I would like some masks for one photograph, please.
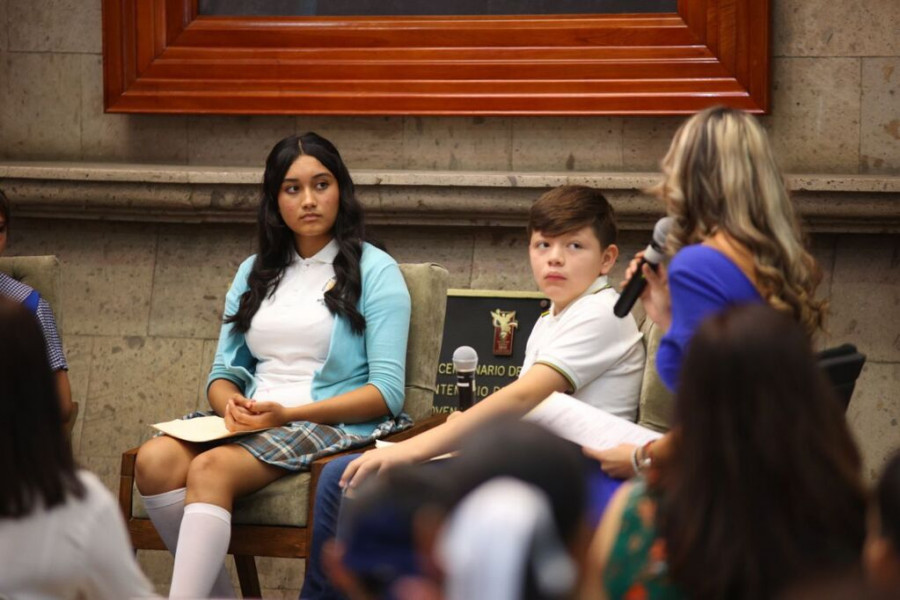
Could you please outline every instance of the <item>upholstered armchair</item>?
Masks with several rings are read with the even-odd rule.
[[[282,478],[259,491],[235,502],[232,520],[232,536],[229,553],[233,554],[243,597],[260,597],[260,590],[254,557],[307,558],[311,545],[314,492],[322,469],[335,455],[314,462],[310,471]],[[443,267],[433,264],[401,264],[401,269],[411,296],[412,308],[407,357],[404,411],[414,419],[415,425],[409,430],[388,436],[389,441],[401,441],[440,424],[447,415],[432,416],[431,412],[445,316],[448,273]],[[123,453],[122,460],[119,499],[135,549],[166,549],[155,530],[134,487],[134,466],[137,447]]]
[[[62,304],[60,300],[61,280],[60,262],[55,255],[46,256],[32,256],[0,257],[0,271],[5,273],[35,289],[52,307],[60,336],[62,336],[63,320]],[[73,402],[72,412],[65,426],[66,433],[71,434],[77,418],[79,407],[78,403]]]
[[[659,348],[662,331],[651,319],[644,317],[639,323],[639,328],[643,336],[643,343],[646,351],[645,364],[639,403],[638,424],[661,433],[668,431],[671,426],[674,410],[674,400],[673,395],[662,382],[655,367],[656,355]]]

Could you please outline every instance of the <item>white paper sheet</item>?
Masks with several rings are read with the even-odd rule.
[[[253,432],[249,431],[232,432],[227,429],[223,418],[218,416],[207,416],[184,420],[178,419],[151,425],[156,429],[173,437],[190,442],[206,442],[243,435]],[[262,428],[253,431],[260,431],[268,428]]]
[[[543,426],[563,438],[583,446],[598,449],[607,449],[623,443],[638,445],[660,438],[662,434],[640,426],[625,419],[611,414],[565,394],[555,392],[524,416],[525,419]]]

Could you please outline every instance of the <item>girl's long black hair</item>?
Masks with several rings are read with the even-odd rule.
[[[267,158],[258,213],[258,251],[248,278],[249,290],[242,295],[237,313],[225,317],[225,323],[233,323],[236,330],[244,334],[249,330],[251,321],[264,299],[273,293],[292,259],[294,247],[294,235],[281,216],[278,205],[278,195],[287,172],[297,158],[304,155],[314,157],[326,167],[336,179],[339,191],[339,208],[333,231],[339,250],[333,264],[335,272],[335,285],[325,293],[325,304],[333,315],[341,315],[348,319],[354,333],[361,334],[366,327],[365,317],[356,309],[361,293],[360,261],[365,233],[362,207],[357,198],[351,177],[338,151],[331,142],[311,131],[299,136],[290,136],[276,143]]]
[[[806,332],[796,321],[768,306],[752,304],[732,308],[703,322],[693,337],[684,360],[676,402],[676,441],[672,455],[666,463],[658,517],[659,530],[665,542],[671,579],[692,599],[754,599],[775,597],[804,580],[857,567],[865,535],[866,492],[861,479],[861,460],[833,390],[817,365]]]
[[[0,297],[0,416],[0,496],[0,518],[15,518],[27,515],[37,508],[49,509],[65,502],[70,497],[84,497],[84,486],[78,478],[70,444],[62,429],[61,411],[54,375],[49,363],[43,334],[36,318],[22,304]]]

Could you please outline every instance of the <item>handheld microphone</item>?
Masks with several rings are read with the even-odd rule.
[[[457,376],[457,384],[459,404],[458,408],[461,412],[471,407],[475,401],[475,374],[478,362],[478,356],[476,351],[470,346],[461,346],[454,351],[452,358],[453,365]]]
[[[644,264],[648,264],[655,271],[658,265],[665,257],[664,251],[666,238],[674,222],[674,217],[664,217],[657,222],[654,228],[652,241],[646,248],[636,271],[627,283],[614,307],[614,313],[617,317],[622,318],[629,314],[635,303],[645,289],[647,283],[642,271]]]

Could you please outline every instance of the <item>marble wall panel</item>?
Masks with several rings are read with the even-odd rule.
[[[900,449],[900,396],[897,392],[900,388],[900,363],[868,363],[864,368],[856,387],[847,412],[848,423],[857,441],[863,458],[865,479],[870,482],[876,481],[886,462],[887,458]]]
[[[104,113],[102,57],[95,55],[84,55],[81,61],[82,95],[82,156],[85,161],[187,164],[187,116],[118,114]]]
[[[832,284],[830,329],[835,344],[846,342],[855,343],[871,362],[900,362],[900,236],[859,236],[843,235],[838,241]]]
[[[167,551],[145,550],[139,550],[136,557],[139,565],[142,570],[154,586],[156,593],[163,597],[168,597],[169,588],[173,571],[174,561],[174,557]]]
[[[225,297],[238,267],[253,251],[255,245],[254,232],[252,226],[230,225],[197,227],[189,225],[166,225],[160,230],[154,275],[149,329],[150,335],[172,337],[213,338],[218,337]]]
[[[472,289],[531,291],[537,290],[531,271],[528,252],[528,240],[525,231],[505,228],[494,228],[475,232],[471,285]]]
[[[623,119],[623,151],[624,171],[639,171],[660,172],[660,163],[667,151],[677,129],[684,121],[686,117],[629,117]]]
[[[862,89],[860,129],[860,173],[900,173],[900,92],[900,57],[895,56],[887,58],[872,58],[862,59]]]
[[[900,20],[900,4],[894,0],[858,0],[854,2],[836,3],[829,0],[774,0],[772,4],[773,52],[774,56],[820,56],[824,57],[845,56],[884,56],[900,54],[900,38],[897,34],[897,24]]]
[[[261,557],[256,557],[257,567],[260,572],[260,586],[277,592],[275,597],[282,597],[278,594],[293,591],[293,595],[289,598],[296,598],[302,583],[304,571],[304,561],[300,559],[292,559]],[[264,593],[264,597],[270,597]]]
[[[214,359],[217,345],[217,340],[203,340],[203,344],[201,354],[201,363],[196,377],[197,383],[197,389],[196,402],[194,410],[206,410],[210,409],[206,393],[208,379]]]
[[[433,262],[443,266],[449,271],[449,288],[468,288],[471,280],[474,234],[472,229],[444,229],[433,227],[424,227],[415,229],[391,227],[373,227],[372,232],[376,238],[385,244],[389,253],[400,263],[410,263]]]
[[[92,53],[100,53],[102,49],[102,31],[101,0],[8,0],[9,34],[9,50],[27,52]]]
[[[395,170],[404,168],[404,117],[389,117],[323,116],[301,115],[296,118],[296,132],[301,133],[313,131],[326,138],[336,146],[351,172],[358,169],[378,169]]]
[[[64,312],[63,334],[145,335],[147,331],[156,248],[156,227],[142,224],[111,224],[98,221],[62,221],[22,219],[16,221],[12,231],[8,255],[33,255],[56,254],[61,262],[61,308]]]
[[[293,589],[271,588],[261,587],[262,596],[267,599],[278,600],[293,600],[298,597],[299,587],[297,589]]]
[[[108,490],[113,494],[117,496],[120,477],[120,473],[121,451],[116,454],[107,455],[85,454],[79,457],[78,461],[79,467],[87,469],[97,476]]]
[[[147,331],[156,248],[156,227],[139,224],[109,224],[87,221],[23,221],[15,225],[25,230],[20,232],[22,242],[15,245],[15,254],[56,254],[61,261],[62,307],[65,312],[64,334],[145,335]]]
[[[7,68],[4,84],[6,99],[0,107],[0,122],[3,126],[3,140],[7,148],[7,155],[16,160],[79,160],[81,156],[81,56],[74,54],[50,53],[11,53],[6,54]]]
[[[10,94],[9,85],[4,85],[0,87],[0,158],[5,160],[10,158],[9,138],[7,122],[13,115],[6,108],[10,101]],[[2,13],[4,0],[0,0],[0,82],[8,83],[8,67],[9,53],[4,49],[2,36],[5,35],[6,24]]]
[[[623,162],[622,119],[617,117],[521,117],[512,120],[512,168],[517,171],[574,171],[621,170]]]
[[[857,173],[859,158],[860,72],[858,59],[837,58],[832,59],[785,58],[773,60],[772,114],[761,119],[769,132],[777,160],[784,171],[794,173],[823,172]]]
[[[0,0],[0,54],[8,49],[9,35],[7,23],[8,23],[8,0]]]
[[[263,168],[267,157],[274,145],[283,138],[296,133],[295,118],[288,116],[215,116],[193,115],[188,118],[188,164],[205,165],[248,166]]]
[[[90,399],[84,413],[84,426],[81,442],[81,455],[116,455],[149,438],[153,433],[150,424],[179,417],[192,411],[196,403],[195,393],[203,346],[202,340],[138,337],[104,337],[95,338],[88,394]]]
[[[90,400],[88,393],[93,349],[93,337],[72,335],[65,337],[63,341],[64,349],[69,367],[68,374],[72,395],[72,401],[79,403],[79,414],[74,427],[71,438],[73,450],[77,458],[79,453],[81,437],[84,423],[84,415]]]
[[[453,170],[507,170],[511,168],[511,118],[459,117],[408,117],[404,123],[403,168],[410,169]]]
[[[821,271],[822,279],[816,294],[817,298],[830,300],[832,295],[834,267],[837,254],[837,244],[839,236],[831,234],[818,234],[809,239],[810,250]],[[823,349],[842,343],[838,341],[834,341],[830,318],[827,318],[825,331],[816,335],[814,342],[818,349]]]
[[[142,570],[154,586],[157,593],[164,597],[168,596],[173,571],[174,561],[173,557],[168,551],[138,550],[136,558]],[[236,595],[240,589],[232,555],[228,555],[225,560]],[[263,598],[270,598],[270,595],[263,594]]]

